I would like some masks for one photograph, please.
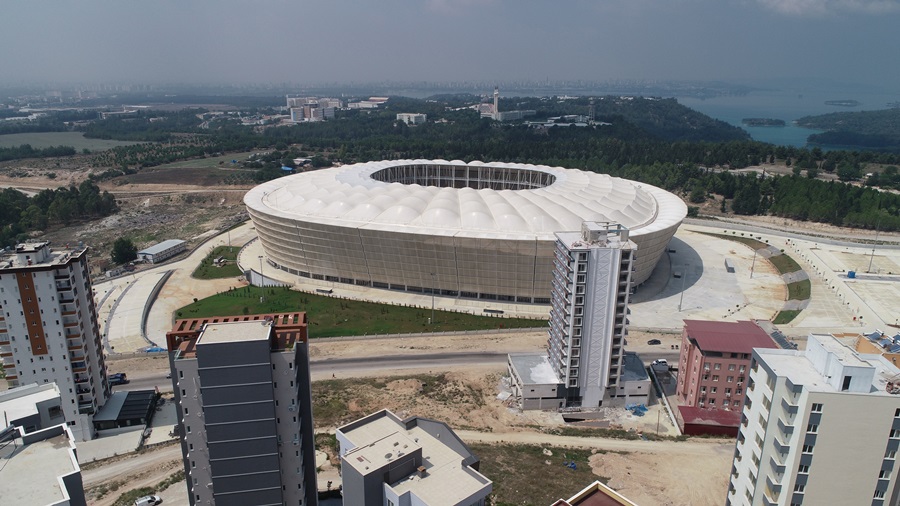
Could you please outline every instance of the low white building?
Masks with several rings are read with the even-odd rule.
[[[61,395],[57,384],[55,382],[42,384],[33,383],[8,390],[0,393],[0,417],[1,429],[8,426],[22,427],[26,432],[32,432],[55,425],[65,423],[65,416],[62,407]]]
[[[560,380],[553,369],[546,354],[509,354],[507,367],[510,377],[510,385],[513,395],[520,403],[522,410],[541,410],[562,408],[565,403],[564,389]]]
[[[0,496],[4,504],[19,506],[87,506],[80,467],[77,460],[74,438],[67,425],[61,424],[33,432],[27,432],[23,427],[11,427],[0,432]]]
[[[162,242],[150,247],[137,252],[137,256],[138,260],[146,261],[152,264],[158,263],[174,256],[181,252],[186,251],[187,247],[186,242],[182,240],[172,239]]]
[[[401,419],[388,410],[383,410],[339,428],[335,433],[340,445],[343,502],[355,506],[484,506],[486,498],[492,490],[492,482],[478,472],[479,460],[445,423],[418,417]]]
[[[809,335],[806,351],[775,349],[754,349],[727,497],[726,505],[895,505],[900,503],[900,489],[897,485],[899,467],[896,461],[900,445],[900,370],[880,355],[859,354],[829,335]]]
[[[395,116],[398,121],[402,121],[408,125],[415,125],[424,124],[427,120],[427,114],[411,113],[399,113]]]

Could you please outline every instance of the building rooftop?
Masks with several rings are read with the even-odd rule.
[[[207,324],[200,334],[198,341],[198,345],[246,341],[268,340],[272,327],[271,323],[267,321],[250,321],[246,322],[237,322],[217,323]]]
[[[283,351],[292,349],[297,342],[307,342],[307,321],[305,312],[295,312],[291,313],[278,313],[228,316],[215,316],[200,318],[178,319],[172,330],[166,334],[167,350],[177,352],[176,359],[195,358],[197,346],[204,331],[208,328],[222,324],[231,325],[239,323],[248,325],[241,328],[257,335],[265,329],[273,329],[268,336],[272,351]],[[246,340],[236,326],[207,333],[205,343]]]
[[[15,440],[17,445],[9,444],[0,449],[0,496],[5,504],[16,505],[35,504],[44,505],[61,503],[69,499],[67,491],[61,486],[62,482],[61,477],[81,472],[75,456],[75,446],[70,432],[62,424]],[[31,443],[24,442],[31,436],[39,437],[42,432],[56,435]]]
[[[51,249],[49,240],[43,242],[18,244],[12,252],[0,253],[0,270],[40,266],[66,265],[73,258],[77,258],[86,253],[87,247],[79,243],[78,247],[73,248],[65,247]]]
[[[154,245],[142,250],[138,251],[138,254],[157,254],[167,250],[171,248],[185,243],[185,241],[176,239],[169,239]]]
[[[426,504],[455,504],[491,486],[490,480],[468,466],[465,462],[474,457],[446,424],[418,418],[401,420],[389,411],[385,410],[340,428],[340,432],[356,447],[346,453],[343,461],[364,475],[415,451],[421,451],[424,474],[414,473],[388,485],[399,495],[410,492]],[[427,423],[440,429],[428,431],[420,423]]]
[[[649,375],[643,362],[635,352],[631,352],[625,351],[623,358],[623,369],[621,377],[623,381],[636,381],[649,380]]]
[[[551,506],[637,506],[636,504],[609,487],[598,481],[596,481],[567,500],[559,500]]]
[[[556,384],[561,383],[550,363],[549,359],[546,354],[509,354],[509,359],[524,384]]]
[[[875,395],[893,395],[887,391],[888,383],[900,375],[900,370],[881,355],[871,354],[859,354],[844,345],[836,338],[830,335],[810,334],[807,343],[807,350],[803,351],[775,349],[763,349],[755,350],[758,356],[776,375],[785,377],[795,385],[801,385],[811,391],[824,392],[840,392],[835,379],[823,372],[813,361],[817,356],[809,354],[818,348],[827,354],[826,363],[829,368],[834,366],[853,368],[852,373],[867,369],[872,375],[858,375],[870,379],[870,383],[863,390],[857,385],[844,393],[861,393]]]
[[[697,320],[684,320],[684,324],[688,337],[697,343],[698,347],[704,351],[728,353],[752,353],[753,348],[777,348],[776,344],[769,334],[752,321],[725,322]]]
[[[56,398],[60,398],[60,392],[55,382],[39,385],[35,383],[21,386],[4,392],[0,392],[0,411],[6,420],[18,420],[38,413],[37,407],[37,403]]]

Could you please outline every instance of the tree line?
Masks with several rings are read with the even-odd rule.
[[[8,188],[0,192],[0,244],[7,246],[24,240],[29,232],[43,230],[52,225],[67,225],[76,222],[110,215],[117,211],[118,207],[113,195],[106,191],[102,192],[92,181],[86,181],[78,186],[61,187],[54,190],[46,189],[31,197],[14,189]]]

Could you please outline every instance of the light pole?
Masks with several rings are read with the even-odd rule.
[[[263,256],[259,254],[258,258],[260,262],[260,278],[261,276],[260,283],[260,287],[262,288],[264,287],[264,283],[263,262]]]
[[[435,272],[430,273],[432,279],[431,288],[432,299],[431,320],[431,324],[434,325],[435,321],[434,316],[435,318]]]
[[[755,260],[757,255],[757,251],[758,250],[754,249],[754,254],[751,266],[750,273],[750,277],[752,280],[755,264]]]

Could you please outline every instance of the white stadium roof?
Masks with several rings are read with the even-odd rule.
[[[554,232],[579,230],[583,221],[616,222],[628,227],[633,234],[643,235],[682,222],[687,210],[681,199],[657,187],[601,174],[565,168],[511,163],[431,160],[396,160],[362,163],[286,176],[255,187],[245,197],[245,203],[251,208],[269,215],[342,226],[434,235],[450,235],[503,239],[524,238],[552,240]],[[444,187],[381,181],[372,175],[386,169],[415,166],[460,169],[501,169],[548,174],[554,178],[547,186],[523,189],[505,190]]]

